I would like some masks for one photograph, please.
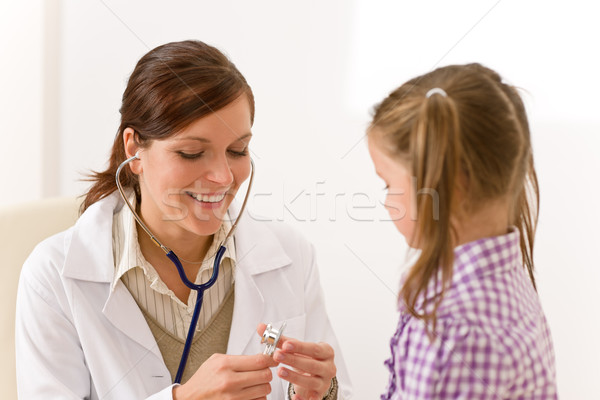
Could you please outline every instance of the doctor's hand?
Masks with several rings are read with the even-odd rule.
[[[255,399],[266,400],[266,396],[271,392],[271,386],[272,374],[269,368],[278,365],[270,357],[262,354],[248,356],[213,354],[209,359],[205,361],[189,380],[185,384],[173,387],[173,400],[208,400],[212,399],[219,400],[227,399],[236,400],[244,400]]]
[[[282,335],[278,344],[278,348],[273,355],[274,360],[291,368],[280,366],[277,371],[278,376],[294,385],[294,395],[291,400],[320,400],[328,393],[332,380],[336,375],[336,367],[334,361],[334,351],[330,344],[305,342]],[[257,332],[261,337],[266,327],[265,323],[258,325]]]

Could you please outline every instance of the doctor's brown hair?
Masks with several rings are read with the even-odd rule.
[[[398,296],[412,315],[431,323],[430,336],[435,331],[437,310],[452,277],[456,234],[450,218],[459,209],[464,212],[475,211],[487,202],[499,199],[508,199],[510,206],[510,223],[519,229],[522,259],[535,289],[533,249],[539,204],[538,182],[534,167],[529,127],[523,103],[516,89],[504,83],[496,72],[479,64],[468,64],[443,67],[406,82],[375,107],[373,119],[369,129],[369,139],[390,156],[407,165],[417,183],[416,190],[433,189],[438,193],[439,210],[435,210],[434,196],[418,196],[416,200],[417,216],[414,238],[422,252],[408,273]],[[426,296],[428,282],[440,278],[442,295],[426,304],[422,314],[415,309],[419,296]],[[458,187],[467,203],[459,204],[453,193]],[[425,97],[431,88],[441,88],[448,95],[436,94]]]
[[[254,97],[250,87],[243,76],[232,62],[218,49],[199,41],[184,41],[165,44],[150,51],[139,60],[129,79],[123,95],[121,109],[121,122],[114,141],[107,169],[101,172],[92,172],[88,178],[93,184],[86,194],[80,210],[81,214],[91,205],[117,190],[115,179],[117,168],[126,158],[123,140],[123,133],[126,128],[132,128],[135,132],[135,140],[142,147],[148,147],[152,140],[165,139],[181,131],[195,121],[230,104],[241,95],[245,95],[249,103],[252,123],[254,118]],[[124,168],[120,175],[121,185],[134,189],[139,198],[139,184],[137,176],[128,168]]]

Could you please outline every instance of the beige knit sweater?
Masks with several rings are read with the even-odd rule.
[[[234,297],[234,287],[232,286],[220,307],[203,330],[196,332],[194,337],[181,383],[187,382],[201,365],[213,354],[217,353],[226,354],[233,313]],[[157,342],[165,363],[174,382],[179,365],[185,342],[169,333],[142,309],[145,318]]]

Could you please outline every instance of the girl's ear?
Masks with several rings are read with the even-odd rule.
[[[124,148],[127,159],[132,157],[139,152],[141,153],[141,148],[136,140],[136,133],[132,128],[128,127],[123,132],[123,136]],[[129,165],[133,173],[138,175],[142,173],[142,166],[139,160],[135,160],[131,162],[130,161]]]

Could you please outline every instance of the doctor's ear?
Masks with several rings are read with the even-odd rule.
[[[123,142],[126,156],[127,160],[135,155],[140,155],[142,149],[138,142],[137,137],[137,133],[132,128],[128,127],[123,132]],[[142,167],[140,162],[136,160],[129,163],[131,170],[134,174],[140,174],[142,171]]]

